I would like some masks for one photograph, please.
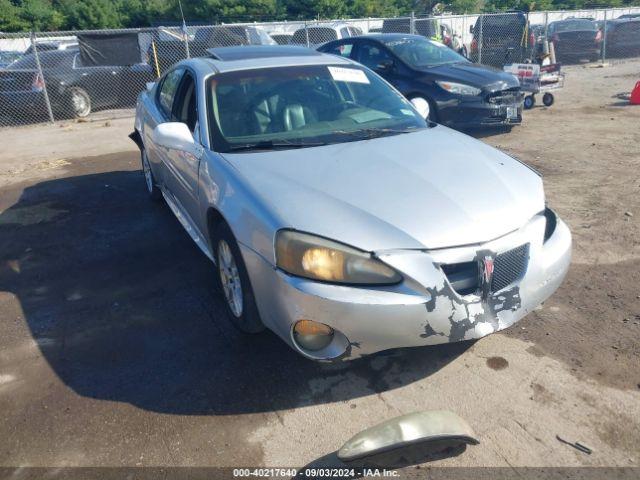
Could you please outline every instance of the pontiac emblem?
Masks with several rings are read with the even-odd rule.
[[[493,277],[494,269],[494,258],[488,255],[484,255],[479,263],[481,280],[481,290],[483,299],[487,299],[491,291],[491,286]]]

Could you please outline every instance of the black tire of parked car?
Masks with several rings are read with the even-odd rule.
[[[74,118],[85,118],[91,113],[92,107],[91,99],[87,91],[80,87],[70,87],[65,93],[65,100],[63,108],[65,114],[73,117]]]
[[[142,171],[144,176],[148,194],[150,199],[155,202],[160,202],[163,198],[162,193],[159,187],[157,186],[156,181],[150,166],[146,152],[146,151],[143,147],[141,150],[141,161]]]
[[[553,94],[549,93],[545,93],[543,96],[542,100],[543,104],[547,107],[550,107],[554,102],[554,98]]]
[[[244,333],[251,334],[258,334],[266,329],[260,318],[252,288],[244,261],[234,236],[229,226],[223,221],[214,228],[212,235],[212,241],[213,253],[216,261],[215,274],[216,283],[222,296],[228,318],[234,327]],[[225,293],[221,270],[221,242],[226,243],[230,250],[240,281],[242,296],[241,314],[237,315],[232,309]]]

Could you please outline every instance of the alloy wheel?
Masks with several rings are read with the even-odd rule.
[[[228,305],[233,314],[238,318],[242,316],[243,310],[243,299],[242,286],[239,271],[236,262],[229,245],[225,240],[220,240],[218,244],[218,266],[221,282]]]

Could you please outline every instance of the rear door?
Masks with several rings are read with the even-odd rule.
[[[91,99],[92,107],[98,107],[117,106],[122,80],[123,70],[123,66],[87,66],[83,65],[79,52],[75,57],[73,63],[73,68],[76,75],[76,85],[86,91],[89,95]]]

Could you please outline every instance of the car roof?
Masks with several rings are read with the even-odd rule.
[[[405,39],[409,39],[411,38],[429,40],[425,37],[421,35],[412,34],[404,33],[368,33],[370,34],[360,35],[332,41],[329,43],[339,42],[362,39],[368,39],[376,41],[383,43]]]
[[[271,45],[267,46],[254,46],[224,47],[212,49],[219,54],[214,57],[206,57],[183,61],[178,64],[192,65],[204,73],[218,73],[276,67],[290,67],[308,65],[337,65],[341,64],[348,65],[357,64],[353,61],[342,57],[322,53],[304,47],[284,45]]]
[[[338,29],[350,25],[349,23],[342,21],[337,21],[333,22],[319,22],[307,25],[298,29],[299,30],[312,29],[317,28],[321,28]]]
[[[321,54],[317,51],[301,46],[292,46],[286,45],[282,46],[272,45],[260,45],[258,46],[238,46],[210,48],[206,51],[215,59],[225,61],[230,61],[250,59],[271,58],[279,57],[302,56],[316,56]]]

